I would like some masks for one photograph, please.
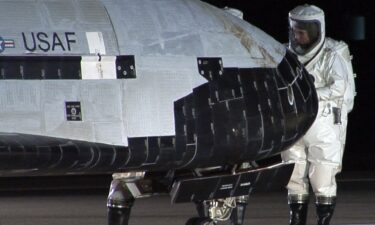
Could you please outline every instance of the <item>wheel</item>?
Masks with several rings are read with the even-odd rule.
[[[210,218],[202,217],[193,217],[191,218],[187,221],[185,225],[216,225],[216,223],[212,220]]]

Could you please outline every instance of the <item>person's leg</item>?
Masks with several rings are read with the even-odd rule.
[[[309,190],[308,169],[309,165],[306,159],[305,145],[301,139],[293,147],[286,151],[282,153],[282,158],[284,162],[289,163],[295,163],[294,169],[289,182],[287,186],[288,192],[288,201],[290,212],[290,216],[289,225],[306,225],[309,198]]]
[[[326,165],[313,165],[313,163],[310,167],[310,179],[311,185],[316,196],[316,202],[317,224],[320,225],[329,225],[335,208],[336,202],[337,186],[336,182],[335,177],[338,171],[338,166]]]
[[[310,161],[309,174],[310,183],[315,194],[316,198],[316,208],[318,225],[328,225],[332,217],[334,211],[337,192],[336,175],[341,169],[342,151],[343,146],[340,134],[340,125],[333,124],[333,119],[328,116],[320,120],[322,120],[320,127],[315,133],[315,135],[312,135],[309,140],[308,159]]]

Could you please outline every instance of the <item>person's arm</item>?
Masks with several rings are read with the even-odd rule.
[[[345,63],[341,57],[335,54],[334,53],[333,58],[329,64],[330,66],[324,70],[326,74],[325,79],[326,77],[326,86],[318,88],[317,87],[317,92],[319,99],[324,101],[337,99],[338,98],[343,98],[346,89],[347,81],[347,73]]]

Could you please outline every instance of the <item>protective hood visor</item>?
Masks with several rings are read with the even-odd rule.
[[[321,36],[320,22],[316,20],[308,21],[301,21],[290,19],[290,28],[289,35],[290,45],[295,52],[299,55],[304,55],[310,52],[317,45],[318,45],[322,37]]]

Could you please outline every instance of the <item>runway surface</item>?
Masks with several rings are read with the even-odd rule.
[[[106,225],[106,197],[107,193],[105,189],[87,190],[72,190],[67,191],[25,192],[0,192],[0,225]],[[354,225],[375,224],[375,180],[371,178],[367,179],[354,177],[339,181],[339,197],[334,217],[331,224],[336,225]],[[193,204],[177,204],[171,205],[169,196],[155,196],[150,198],[137,200],[133,209],[130,225],[184,225],[188,218],[196,215],[195,209]],[[286,203],[286,191],[280,191],[269,193],[261,193],[251,196],[249,205],[247,211],[245,225],[277,225],[288,224],[288,207]],[[315,224],[315,209],[313,203],[313,198],[311,198],[310,209],[308,219],[308,224]]]

